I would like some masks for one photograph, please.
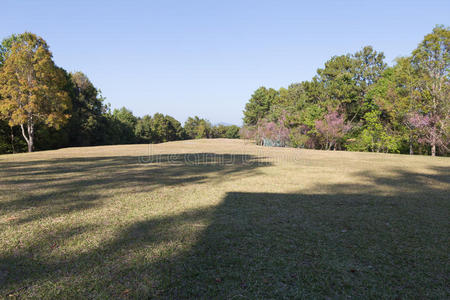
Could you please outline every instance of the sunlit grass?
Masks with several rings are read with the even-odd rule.
[[[0,156],[0,296],[47,298],[63,297],[100,298],[211,298],[337,298],[349,296],[356,298],[448,298],[449,254],[449,214],[450,162],[449,158],[322,151],[259,147],[240,140],[195,140],[152,145],[134,145],[76,148],[28,154]]]

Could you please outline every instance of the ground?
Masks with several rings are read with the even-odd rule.
[[[260,147],[245,141],[218,139],[173,142],[156,145],[133,145],[73,148],[25,154],[0,156],[0,297],[39,298],[191,298],[252,299],[256,298],[355,299],[412,298],[449,299],[449,273],[450,158]]]

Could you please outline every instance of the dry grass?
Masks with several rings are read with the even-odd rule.
[[[449,217],[450,158],[322,151],[259,147],[239,140],[194,140],[153,145],[137,145],[76,148],[0,157],[0,297],[49,298],[234,298],[366,298],[449,298]]]

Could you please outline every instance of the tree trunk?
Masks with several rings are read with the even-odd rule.
[[[433,140],[433,143],[431,147],[431,154],[432,156],[436,156],[436,146]]]
[[[28,144],[28,152],[33,152],[33,143],[31,139],[30,138],[30,142]]]
[[[10,130],[11,134],[10,133],[11,141],[12,153],[14,154],[16,153],[14,145],[14,135],[13,128],[14,127],[10,126]]]
[[[32,152],[34,148],[34,126],[32,118],[31,117],[28,121],[27,126],[28,137],[26,133],[25,134],[24,124],[22,124],[20,125],[22,133],[23,136],[27,143],[28,147],[28,152]]]
[[[432,156],[436,156],[436,135],[435,135],[437,131],[438,130],[434,129],[431,142],[431,154]]]
[[[413,145],[413,139],[411,135],[410,134],[409,141],[409,154],[412,155],[414,154]]]
[[[32,118],[30,118],[30,120],[28,124],[28,135],[29,139],[28,148],[28,152],[32,152],[34,149],[34,126]]]

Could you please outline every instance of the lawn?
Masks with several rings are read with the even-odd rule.
[[[450,297],[449,279],[450,213],[450,158],[259,147],[241,140],[216,139],[173,142],[156,145],[133,145],[74,148],[24,154],[0,156],[0,297],[35,298],[95,298],[244,299],[267,298],[344,299],[445,299]]]

